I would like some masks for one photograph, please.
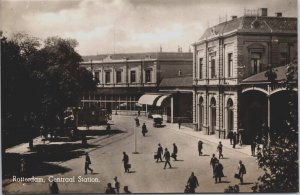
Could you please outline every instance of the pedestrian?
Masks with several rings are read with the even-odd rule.
[[[240,131],[241,130],[237,129],[236,138],[236,144],[239,144],[240,142]]]
[[[143,123],[142,128],[142,133],[144,137],[145,135],[148,131],[146,126],[145,123]]]
[[[140,125],[138,117],[135,118],[136,127],[139,127]]]
[[[124,193],[129,194],[132,192],[130,190],[129,192],[128,186],[124,186]]]
[[[173,147],[172,158],[174,158],[175,161],[177,161],[177,157],[178,149],[175,143],[173,143]]]
[[[221,183],[221,177],[224,177],[223,170],[223,165],[218,161],[220,160],[217,160],[214,168],[214,173],[215,183],[219,183],[217,182]]]
[[[217,150],[219,153],[219,160],[221,157],[224,158],[222,153],[222,149],[223,145],[222,145],[221,141],[219,141],[219,145],[217,146]]]
[[[159,158],[162,163],[162,161],[163,149],[160,143],[158,144],[157,155],[156,162],[158,162]]]
[[[90,172],[93,173],[93,169],[92,169],[89,167],[91,163],[90,157],[88,153],[86,153],[85,162],[85,174],[87,174],[87,170],[88,170],[92,171]]]
[[[59,194],[59,189],[57,183],[55,181],[51,181],[53,182],[49,184],[49,189],[51,194]]]
[[[235,148],[237,141],[237,135],[235,131],[233,134],[233,148]]]
[[[172,167],[170,163],[170,154],[167,148],[165,148],[164,157],[166,161],[164,167],[165,170],[167,163],[169,166],[169,168],[173,168]]]
[[[252,156],[255,156],[255,152],[256,144],[255,140],[252,140],[251,145],[251,150]]]
[[[242,162],[241,159],[239,162],[238,171],[240,182],[240,184],[243,184],[243,177],[245,173],[246,175],[246,170],[245,166]]]
[[[141,112],[139,108],[138,110],[138,115],[139,117]]]
[[[195,193],[195,188],[199,186],[198,180],[196,176],[195,177],[194,172],[192,172],[190,177],[189,178],[187,182],[187,184],[189,188],[189,193]]]
[[[215,154],[213,154],[211,159],[210,162],[210,166],[212,167],[213,171],[213,177],[214,175],[214,169],[215,165],[218,160],[215,156]]]
[[[106,194],[116,194],[115,190],[113,189],[111,183],[108,183],[107,186],[105,193]]]
[[[198,142],[198,150],[199,156],[202,155],[203,143],[200,139]]]
[[[24,158],[21,158],[20,163],[20,172],[21,176],[25,177],[26,175],[26,162]]]
[[[180,130],[181,127],[181,119],[179,117],[178,122],[178,126]]]
[[[241,147],[243,144],[244,134],[244,130],[242,129],[240,130],[239,131],[239,143]]]
[[[129,174],[129,158],[127,154],[125,153],[127,152],[123,152],[123,159],[122,160],[124,164],[125,173],[128,172]]]
[[[231,129],[228,133],[227,138],[230,139],[230,143],[232,146],[233,142],[233,133]]]
[[[120,185],[120,184],[116,176],[114,178],[115,184],[115,188],[117,193],[119,193]]]

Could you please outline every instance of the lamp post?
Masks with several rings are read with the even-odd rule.
[[[135,128],[139,126],[139,122],[137,121],[139,121],[138,116],[135,120],[134,127],[134,150],[133,154],[138,154],[137,149],[137,136],[136,129],[138,128]]]

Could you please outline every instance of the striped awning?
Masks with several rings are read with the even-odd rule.
[[[144,95],[143,95],[139,98],[138,102],[139,104],[154,105],[158,98],[162,96],[162,95],[146,94]]]
[[[159,98],[156,103],[156,106],[161,106],[164,100],[172,95],[170,94],[166,95],[164,95]]]

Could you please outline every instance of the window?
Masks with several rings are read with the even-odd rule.
[[[145,77],[146,81],[145,79],[146,83],[148,82],[151,82],[151,70],[146,70],[145,75]]]
[[[216,53],[212,54],[209,56],[209,60],[210,72],[210,78],[215,78],[216,77],[216,73],[215,60],[215,54]]]
[[[94,74],[95,81],[96,80],[100,81],[99,80],[99,71],[95,71]]]
[[[260,65],[261,59],[261,53],[251,53],[251,72],[252,74],[256,74],[260,72],[261,70],[261,63]]]
[[[287,57],[287,53],[283,52],[285,53],[280,53],[280,65],[283,66],[287,64],[288,64]]]
[[[202,79],[203,77],[203,58],[200,58],[199,61],[199,79]]]
[[[111,81],[110,75],[110,71],[106,71],[105,74],[105,83],[110,83]]]
[[[116,83],[121,83],[122,81],[122,71],[118,70],[116,73]]]
[[[136,71],[130,71],[130,79],[131,83],[137,82],[136,81]]]
[[[228,53],[228,68],[227,72],[228,70],[227,75],[228,77],[232,77],[233,75],[233,54],[232,53]]]

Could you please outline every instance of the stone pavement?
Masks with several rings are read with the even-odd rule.
[[[204,131],[196,131],[191,128],[184,126],[184,124],[182,124],[180,129],[178,128],[178,124],[176,123],[168,123],[164,122],[163,125],[167,125],[163,128],[168,128],[176,131],[180,133],[183,133],[193,137],[200,138],[198,139],[205,143],[205,141],[206,141],[218,144],[220,140],[222,143],[223,147],[230,149],[235,150],[238,152],[251,156],[251,146],[249,145],[245,145],[239,146],[241,145],[236,145],[235,149],[230,144],[230,143],[229,139],[220,139],[215,136],[217,136],[216,134],[210,135],[206,135]],[[147,121],[149,122],[154,119],[148,119],[146,118],[148,117],[140,116],[140,123],[142,124],[141,120],[142,121]]]

